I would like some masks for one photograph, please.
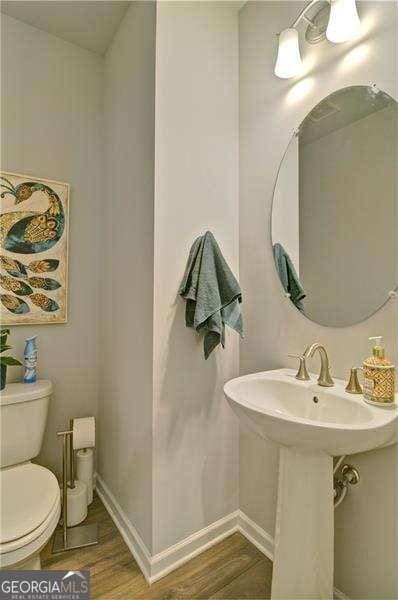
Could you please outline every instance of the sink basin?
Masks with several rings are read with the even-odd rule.
[[[335,379],[335,387],[327,388],[318,385],[316,376],[305,382],[295,379],[295,371],[287,368],[248,375],[225,383],[224,392],[229,403],[241,421],[262,437],[276,442],[280,446],[278,494],[276,517],[274,559],[271,600],[306,600],[333,599],[333,557],[334,535],[333,482],[333,456],[363,452],[398,442],[398,407],[383,408],[366,404],[362,397],[349,394],[345,391],[345,382]]]
[[[394,443],[397,434],[398,418],[398,409],[378,407],[366,404],[361,396],[352,395],[345,391],[345,382],[335,379],[335,387],[326,389],[317,384],[316,376],[311,376],[311,381],[303,382],[295,379],[295,371],[287,368],[248,375],[231,380],[224,387],[225,395],[236,414],[261,436],[271,440],[282,446],[293,446],[321,451],[333,456],[361,452]]]

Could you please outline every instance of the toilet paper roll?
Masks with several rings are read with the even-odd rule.
[[[75,450],[85,448],[90,448],[95,446],[95,421],[94,417],[87,417],[81,418],[73,419],[73,447]]]
[[[93,500],[93,471],[94,455],[93,450],[89,448],[84,450],[79,450],[76,455],[76,470],[77,478],[82,481],[86,484],[87,492],[87,504],[91,504]]]
[[[67,526],[72,527],[82,522],[87,516],[87,487],[85,482],[76,479],[74,488],[67,487],[67,506],[68,510],[67,515]]]

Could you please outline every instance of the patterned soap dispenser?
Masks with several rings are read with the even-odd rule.
[[[37,379],[37,359],[38,355],[36,343],[37,336],[33,336],[25,340],[24,361],[25,370],[24,375],[23,382],[27,384],[35,383]]]
[[[374,344],[373,347],[372,355],[363,362],[363,375],[364,379],[363,392],[364,398],[367,402],[381,406],[390,406],[394,403],[395,393],[395,366],[386,358],[381,336],[368,338]]]

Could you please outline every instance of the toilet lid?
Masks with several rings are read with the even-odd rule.
[[[0,473],[0,489],[1,493],[0,514],[0,544],[15,540],[28,534],[41,525],[49,515],[59,497],[59,488],[57,480],[53,473],[44,467],[30,463],[3,469]]]

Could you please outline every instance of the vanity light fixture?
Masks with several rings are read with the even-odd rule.
[[[279,38],[278,53],[275,68],[275,75],[281,78],[290,78],[296,75],[301,70],[302,63],[299,46],[298,30],[294,28],[288,28],[279,33]]]
[[[360,20],[358,14],[355,0],[331,0],[330,16],[326,32],[326,36],[328,40],[334,43],[343,43],[353,38],[358,32],[360,28]]]
[[[360,23],[355,0],[311,0],[303,9],[290,27],[281,31],[278,37],[278,53],[274,71],[276,76],[282,78],[291,78],[298,74],[302,67],[302,63],[299,45],[299,37],[297,27],[301,21],[305,21],[308,25],[305,36],[307,43],[315,44],[326,39],[334,43],[341,43],[347,41],[356,35],[360,27]],[[321,5],[314,14],[311,9],[316,5]],[[312,12],[311,18],[307,15]]]

